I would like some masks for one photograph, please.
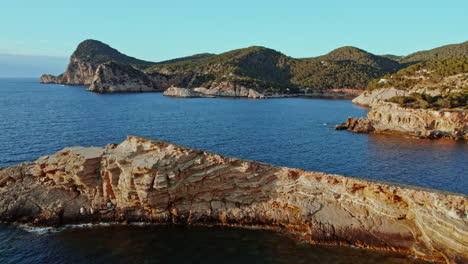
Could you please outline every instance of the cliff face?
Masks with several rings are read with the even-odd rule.
[[[374,103],[366,118],[350,118],[344,123],[335,127],[337,130],[345,129],[360,133],[379,132],[396,132],[408,134],[420,138],[430,138],[434,139],[442,137],[459,140],[468,139],[468,112],[461,110],[441,111],[426,109],[414,109],[401,107],[397,104],[381,101]]]
[[[379,80],[375,80],[369,84],[372,89],[355,98],[352,102],[359,105],[367,106],[371,108],[367,118],[350,118],[344,123],[335,127],[337,129],[345,129],[357,132],[391,132],[402,133],[421,138],[439,138],[443,137],[461,140],[468,139],[468,113],[466,109],[466,99],[468,88],[468,73],[464,72],[468,61],[464,58],[457,58],[447,60],[427,62],[414,65]]]
[[[152,81],[142,72],[133,68],[132,66],[120,64],[113,62],[107,62],[99,65],[93,77],[93,79],[87,91],[102,93],[134,92],[149,92],[162,91],[156,89],[153,85]]]
[[[154,86],[153,83],[148,81],[149,77],[136,68],[143,68],[152,63],[133,58],[125,55],[105,44],[101,42],[93,40],[86,40],[79,44],[77,48],[70,58],[70,61],[65,72],[59,76],[45,75],[41,76],[40,83],[53,83],[71,85],[77,85],[90,86],[89,91],[102,93],[113,92],[145,92],[158,90],[158,86]]]
[[[244,97],[252,99],[264,99],[268,97],[253,89],[246,88],[246,87],[233,84],[229,82],[223,82],[211,88],[207,88],[201,87],[190,89],[187,88],[173,87],[168,88],[164,93],[165,96],[178,97],[240,97]]]
[[[298,235],[301,239],[314,243],[349,245],[405,252],[429,259],[453,263],[466,263],[468,259],[468,229],[467,210],[468,200],[462,195],[407,186],[403,186],[281,167],[223,156],[165,142],[136,137],[129,137],[119,145],[111,144],[104,148],[94,147],[79,147],[67,148],[53,155],[43,157],[32,163],[26,163],[0,170],[0,220],[49,225],[76,222],[109,221],[137,221],[190,224],[205,223],[228,225],[257,226],[289,231]]]
[[[421,130],[423,135],[438,133],[456,137],[463,137],[467,138],[468,128],[468,114],[465,112],[460,110],[448,111],[439,111],[427,109],[410,109],[401,107],[394,103],[380,102],[372,108],[367,117],[372,120],[381,120],[373,126],[378,130],[385,130],[389,129],[412,132]]]
[[[369,107],[381,101],[387,100],[393,97],[398,96],[405,96],[410,94],[405,90],[398,89],[391,87],[392,88],[387,88],[374,90],[370,91],[366,91],[357,97],[352,100],[352,103],[363,106]]]
[[[54,76],[46,74],[42,75],[40,79],[40,83],[52,83],[72,85],[90,85],[94,77],[95,72],[99,64],[92,63],[76,58],[72,56],[65,72],[58,76]]]
[[[96,70],[100,64],[89,62],[76,58],[72,56],[69,64],[66,71],[61,77],[60,83],[64,84],[75,85],[90,85],[94,77]]]

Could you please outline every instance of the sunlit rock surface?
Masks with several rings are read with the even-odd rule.
[[[100,64],[98,67],[91,83],[87,90],[90,91],[100,93],[109,93],[132,92],[153,92],[160,91],[162,90],[155,89],[151,80],[142,72],[133,68],[132,66],[111,62]]]
[[[434,139],[441,138],[447,138],[459,140],[468,140],[468,113],[462,109],[444,110],[418,109],[405,108],[393,103],[380,101],[373,104],[367,118],[350,118],[344,123],[335,127],[337,129],[345,129],[360,133],[379,132],[395,132],[408,134],[420,138],[430,138]]]
[[[468,240],[467,199],[464,195],[414,187],[300,170],[233,158],[152,139],[130,136],[120,144],[110,144],[105,147],[77,147],[67,148],[53,155],[42,157],[34,162],[22,164],[0,170],[0,221],[31,223],[38,225],[53,225],[76,222],[106,221],[110,222],[141,221],[160,223],[237,225],[246,226],[257,226],[287,231],[296,235],[300,239],[314,243],[346,245],[397,251],[443,262],[464,263],[468,260]]]
[[[177,87],[171,87],[167,89],[164,93],[165,96],[178,97],[206,97],[210,98],[217,97],[242,97],[254,99],[264,99],[268,97],[253,89],[247,88],[243,86],[238,86],[228,82],[223,82],[211,88],[198,87],[193,89]]]

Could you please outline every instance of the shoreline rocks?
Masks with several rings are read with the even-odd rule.
[[[188,224],[211,224],[248,226],[257,226],[290,232],[311,243],[346,245],[395,251],[414,255],[427,259],[450,263],[465,263],[468,259],[468,226],[467,211],[468,201],[465,195],[391,183],[381,182],[281,167],[224,156],[166,142],[133,136],[129,136],[124,142],[103,147],[77,147],[67,148],[53,155],[42,157],[34,162],[25,163],[0,170],[0,221],[27,223],[35,225],[60,225],[70,223],[99,222],[133,222]]]
[[[252,89],[247,89],[245,88],[239,92],[235,91],[214,90],[200,87],[191,89],[187,88],[176,87],[172,86],[164,91],[164,96],[186,98],[205,98],[228,97],[243,97],[251,99],[264,99],[268,97]]]
[[[367,118],[348,118],[346,122],[339,125],[335,126],[335,130],[348,130],[359,133],[400,133],[419,138],[425,138],[432,139],[445,138],[457,140],[468,140],[468,112],[459,109],[447,110],[415,109],[402,107],[397,104],[383,101],[378,101],[372,105]]]

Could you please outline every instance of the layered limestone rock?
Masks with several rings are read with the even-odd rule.
[[[212,96],[208,96],[199,92],[198,92],[193,89],[184,88],[178,87],[170,87],[164,91],[163,95],[165,96],[174,97],[189,98],[208,97],[214,97]]]
[[[92,63],[72,56],[69,64],[66,71],[60,77],[60,84],[77,85],[90,85],[93,81],[96,70],[98,68],[99,64]]]
[[[103,148],[93,147],[85,148],[81,147],[67,148],[53,155],[43,157],[32,163],[26,163],[0,170],[0,220],[7,221],[50,225],[77,222],[106,221],[110,222],[143,221],[156,223],[209,224],[256,226],[287,231],[306,241],[313,243],[348,245],[405,252],[429,259],[450,263],[466,263],[468,259],[468,241],[467,196],[420,188],[287,168],[233,158],[156,140],[130,136],[119,145],[112,144]]]
[[[416,109],[402,107],[394,103],[379,101],[372,106],[367,118],[350,118],[344,123],[334,128],[340,130],[345,129],[360,133],[379,132],[397,132],[407,134],[421,138],[429,138],[434,139],[444,137],[459,140],[468,139],[468,113],[462,109],[446,110]]]
[[[405,90],[399,89],[397,89],[392,87],[390,88],[378,89],[370,91],[366,91],[357,97],[352,100],[352,103],[360,105],[369,107],[381,101],[384,101],[396,96],[406,96],[410,94]]]
[[[194,90],[203,94],[211,96],[222,97],[245,97],[255,99],[262,99],[267,97],[265,95],[253,89],[240,85],[238,85],[228,81],[224,81],[222,82],[213,84],[210,88],[194,88]]]
[[[40,83],[51,83],[73,85],[90,85],[94,79],[94,75],[99,64],[92,63],[72,56],[65,72],[59,76],[55,76],[47,74],[42,75],[40,79]]]
[[[171,87],[167,89],[164,93],[165,96],[178,97],[206,97],[210,98],[215,97],[244,97],[254,99],[264,99],[268,97],[253,89],[251,89],[241,86],[230,85],[225,83],[221,83],[220,85],[217,85],[212,88],[197,87],[192,89],[187,88],[175,87]]]
[[[100,93],[108,93],[131,92],[149,92],[162,91],[154,88],[153,83],[145,74],[129,65],[120,64],[115,62],[108,62],[99,65],[94,75],[93,80],[87,90],[90,91]]]

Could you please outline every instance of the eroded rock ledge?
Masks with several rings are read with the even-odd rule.
[[[346,122],[336,126],[335,129],[340,130],[348,130],[360,133],[369,133],[373,132],[380,133],[400,133],[419,138],[427,138],[431,139],[446,138],[457,140],[468,140],[468,112],[458,109],[448,110],[414,109],[401,107],[397,104],[383,101],[378,101],[373,104],[367,118],[348,118]]]
[[[168,88],[164,93],[165,96],[187,98],[191,98],[204,97],[208,98],[221,97],[243,97],[253,99],[264,99],[268,97],[265,95],[252,89],[244,87],[236,87],[232,85],[228,87],[217,87],[212,89],[202,88],[202,87],[191,89],[187,88],[173,87]],[[228,84],[225,85],[228,86]]]
[[[442,262],[461,263],[468,261],[468,240],[467,199],[464,195],[314,172],[305,171],[223,156],[165,142],[138,137],[130,136],[119,145],[110,144],[106,147],[77,147],[67,148],[53,155],[42,157],[34,162],[22,164],[0,170],[0,221],[31,223],[37,225],[55,225],[76,222],[111,221],[137,221],[190,224],[203,223],[250,226],[260,226],[288,231],[312,243],[336,244],[399,251]]]

